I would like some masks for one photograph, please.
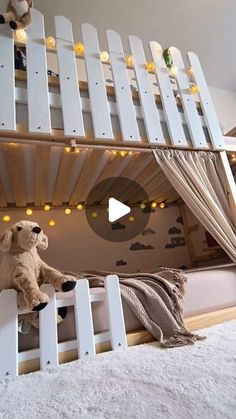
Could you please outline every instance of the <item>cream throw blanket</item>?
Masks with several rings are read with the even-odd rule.
[[[184,287],[186,278],[181,271],[176,269],[160,268],[159,272],[151,273],[139,273],[131,274],[117,273],[119,279],[122,298],[129,306],[135,315],[143,325],[159,342],[161,347],[173,347],[193,344],[195,341],[203,338],[196,334],[189,332],[184,325],[183,316],[183,307]],[[84,278],[88,279],[91,287],[104,287],[104,277],[110,273],[107,272],[94,272],[80,273],[65,272],[63,273],[73,275],[78,279]]]

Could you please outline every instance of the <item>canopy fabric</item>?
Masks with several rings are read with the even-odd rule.
[[[193,151],[161,149],[162,150],[153,150],[156,159],[159,165],[168,179],[190,209],[202,224],[216,240],[235,263],[236,261],[236,229],[232,217],[227,199],[227,192],[224,175],[219,157],[216,153],[205,151]]]

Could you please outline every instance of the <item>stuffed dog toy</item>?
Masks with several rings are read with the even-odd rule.
[[[45,250],[48,246],[48,241],[47,237],[43,232],[39,225],[35,222],[25,221],[19,221],[0,235],[0,248],[4,253],[0,269],[0,292],[4,289],[12,288],[18,291],[18,305],[21,309],[26,307],[33,311],[38,311],[43,309],[47,304],[49,300],[48,295],[42,292],[39,288],[43,283],[51,284],[57,290],[66,292],[71,290],[75,287],[76,283],[75,279],[71,276],[65,275],[43,262],[39,256],[37,250]]]
[[[9,0],[7,6],[7,8],[5,13],[0,15],[0,24],[2,24],[9,23],[10,27],[14,30],[19,29],[24,29],[28,27],[31,23],[32,21],[32,16],[31,12],[32,6],[32,0]]]

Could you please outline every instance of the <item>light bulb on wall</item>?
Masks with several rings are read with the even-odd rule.
[[[155,209],[157,207],[157,203],[155,201],[151,203],[151,208]]]
[[[11,217],[8,215],[4,215],[2,219],[3,219],[3,222],[10,222],[11,221]]]
[[[159,207],[162,209],[164,209],[166,205],[165,204],[163,201],[162,203],[160,203]]]
[[[50,49],[52,49],[56,47],[56,41],[54,37],[52,36],[48,36],[45,40],[46,47]]]
[[[131,55],[127,55],[125,58],[125,62],[127,66],[132,68],[134,65],[134,57]]]
[[[54,220],[50,220],[48,224],[50,227],[54,227],[56,224]]]
[[[152,73],[153,72],[154,72],[156,67],[154,62],[151,61],[146,63],[146,67],[147,71]]]
[[[78,204],[77,207],[78,210],[83,210],[83,204]]]
[[[44,211],[50,211],[51,208],[50,205],[46,204],[44,207]]]
[[[71,213],[71,209],[70,208],[66,208],[64,211],[65,215],[70,215]]]
[[[33,210],[29,208],[26,210],[26,215],[29,216],[31,216],[33,214]]]

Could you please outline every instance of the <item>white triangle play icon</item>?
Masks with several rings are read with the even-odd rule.
[[[114,222],[131,212],[131,208],[128,206],[119,201],[114,198],[109,198],[108,216],[109,222]]]

